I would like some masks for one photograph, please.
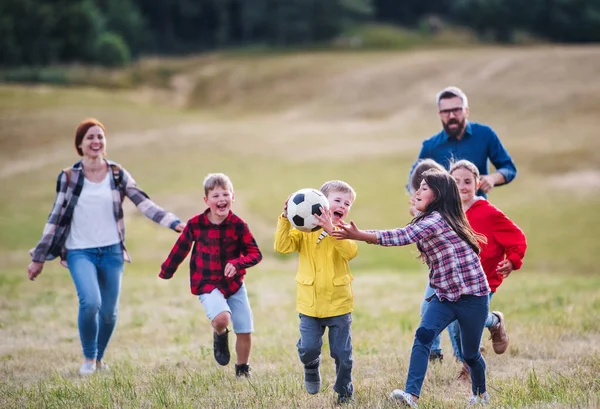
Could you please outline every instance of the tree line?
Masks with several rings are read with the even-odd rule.
[[[434,15],[445,21],[472,28],[480,37],[500,42],[511,42],[516,31],[523,31],[550,41],[563,42],[600,42],[600,0],[309,0],[0,0],[0,66],[39,65],[70,62],[97,63],[108,65],[123,65],[142,53],[168,54],[205,51],[236,47],[261,46],[283,48],[324,44],[351,27],[369,22],[418,27],[426,17]]]

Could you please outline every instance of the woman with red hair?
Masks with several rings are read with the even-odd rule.
[[[28,267],[29,280],[34,280],[42,271],[45,261],[60,257],[62,264],[68,267],[78,293],[79,303],[78,325],[84,358],[80,371],[80,375],[88,375],[100,370],[107,370],[108,366],[103,361],[105,351],[115,327],[124,261],[131,261],[125,247],[123,200],[126,195],[143,214],[155,222],[178,232],[183,230],[184,225],[177,216],[164,210],[153,202],[138,186],[130,174],[119,165],[105,158],[107,144],[105,127],[98,120],[91,118],[80,123],[75,134],[75,149],[82,159],[69,168],[62,170],[58,176],[55,202],[43,231],[42,238],[31,252],[31,262]]]

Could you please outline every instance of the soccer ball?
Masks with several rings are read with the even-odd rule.
[[[299,190],[291,195],[288,201],[287,208],[288,219],[293,226],[299,230],[305,232],[312,232],[322,228],[317,225],[317,220],[313,214],[321,215],[321,206],[326,212],[329,208],[329,203],[326,197],[319,190],[308,188]]]

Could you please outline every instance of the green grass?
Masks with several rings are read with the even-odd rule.
[[[600,105],[600,83],[591,63],[600,56],[600,48],[489,48],[401,53],[363,52],[208,56],[146,62],[151,77],[173,72],[182,82],[173,87],[148,79],[149,89],[109,91],[103,89],[0,86],[0,177],[3,187],[0,214],[0,408],[301,408],[334,406],[334,367],[325,338],[322,394],[310,396],[303,391],[302,372],[295,346],[299,324],[295,308],[295,257],[276,255],[272,248],[276,218],[288,193],[302,187],[319,187],[325,179],[346,179],[359,193],[349,216],[365,229],[403,226],[409,219],[404,184],[422,140],[440,128],[431,99],[438,89],[453,82],[463,87],[470,97],[473,120],[492,124],[515,159],[520,173],[512,185],[492,190],[491,199],[525,230],[529,245],[523,269],[512,274],[495,295],[491,308],[504,311],[512,344],[504,356],[487,355],[489,388],[495,408],[600,408],[600,270],[597,266],[600,192],[596,107]],[[87,116],[96,116],[107,125],[109,158],[122,163],[157,203],[186,219],[203,210],[201,181],[208,172],[224,172],[231,176],[237,193],[234,210],[248,222],[266,258],[249,271],[246,281],[256,322],[251,363],[255,375],[249,380],[236,380],[232,367],[220,368],[212,358],[212,332],[200,303],[189,292],[188,272],[185,263],[171,281],[157,279],[159,267],[177,236],[145,219],[129,202],[126,206],[127,244],[134,262],[126,266],[117,328],[107,354],[112,373],[79,378],[80,346],[76,323],[77,297],[68,270],[50,262],[34,284],[26,280],[27,250],[36,244],[54,197],[55,180],[59,170],[75,161],[73,135],[77,122]],[[393,388],[403,387],[427,274],[414,249],[382,248],[360,243],[358,257],[352,261],[355,298],[353,330],[356,400],[352,407],[392,408],[386,397]],[[444,335],[445,362],[428,371],[419,408],[463,408],[470,386],[454,381],[460,367],[451,358],[449,339]]]

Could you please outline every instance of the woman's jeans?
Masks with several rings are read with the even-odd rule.
[[[120,243],[105,247],[71,250],[67,250],[67,263],[78,294],[79,304],[78,326],[84,355],[86,359],[102,360],[106,349],[116,324],[121,283],[124,261],[122,247]]]
[[[486,364],[480,352],[479,345],[489,310],[489,300],[487,295],[483,296],[463,295],[457,302],[451,302],[446,300],[440,301],[435,295],[431,300],[421,320],[419,327],[416,332],[410,360],[410,364],[406,384],[406,392],[419,396],[428,366],[430,350],[434,339],[452,322],[457,320],[460,326],[463,352],[465,360],[470,369],[473,395],[478,395],[486,392],[486,381],[485,376]]]

